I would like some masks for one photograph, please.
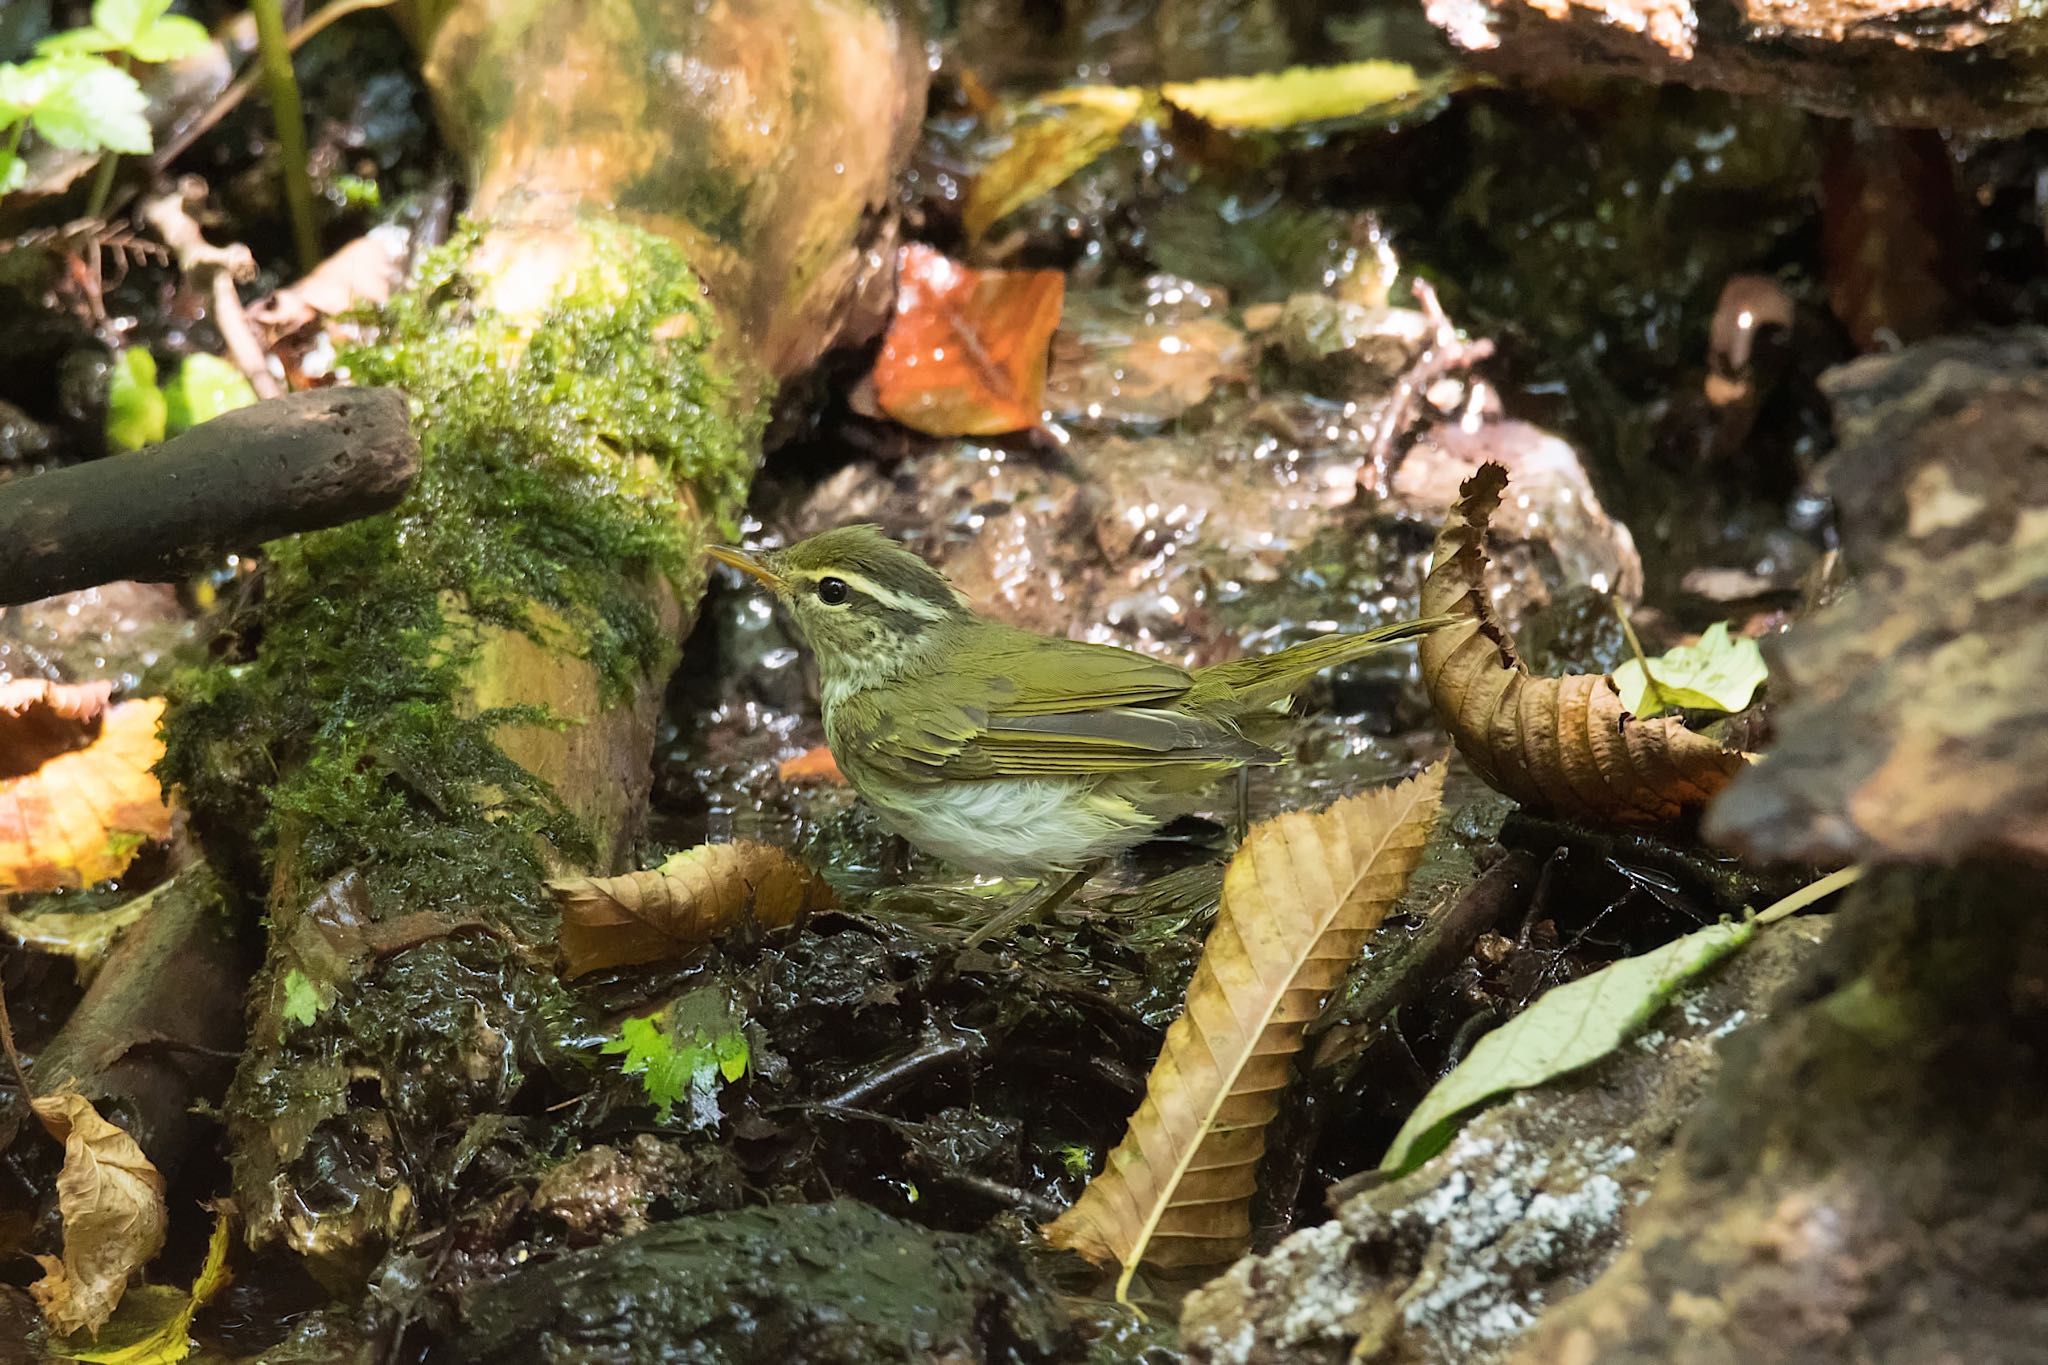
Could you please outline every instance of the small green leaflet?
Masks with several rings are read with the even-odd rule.
[[[157,365],[147,348],[133,347],[116,354],[109,374],[108,407],[105,430],[110,447],[118,451],[133,451],[164,440],[169,405],[157,382]]]
[[[697,1026],[675,1027],[669,1009],[651,1015],[624,1019],[619,1036],[601,1045],[602,1053],[621,1056],[620,1069],[624,1075],[638,1076],[647,1099],[656,1106],[658,1123],[672,1122],[676,1105],[688,1101],[687,1127],[705,1127],[716,1123],[719,1113],[715,1097],[719,1080],[731,1083],[746,1075],[751,1055],[744,1034],[737,1026],[715,1034]]]
[[[1517,1016],[1480,1040],[1464,1060],[1429,1091],[1397,1136],[1378,1169],[1392,1178],[1413,1169],[1446,1146],[1468,1110],[1511,1091],[1536,1086],[1601,1059],[1645,1024],[1681,986],[1750,940],[1756,932],[1755,921],[1711,925],[1646,954],[1622,960],[1549,992]]]
[[[39,136],[56,146],[77,150],[106,150],[137,154],[152,150],[151,132],[146,116],[147,102],[136,79],[101,58],[80,54],[57,54],[10,66],[0,66],[0,127],[26,118]]]
[[[305,972],[295,967],[287,972],[284,984],[285,998],[282,1013],[284,1019],[304,1026],[313,1024],[323,1005],[319,990]]]
[[[177,374],[164,391],[167,407],[167,431],[176,434],[233,410],[254,404],[257,400],[254,390],[240,370],[227,360],[203,352],[190,355],[183,361]]]
[[[171,0],[95,0],[90,26],[55,35],[38,45],[38,54],[121,52],[145,63],[160,63],[192,55],[205,47],[210,39],[204,26],[192,18],[168,14]]]
[[[1633,658],[1614,671],[1612,678],[1627,711],[1644,720],[1672,710],[1701,710],[1733,713],[1748,706],[1757,689],[1766,681],[1769,673],[1756,640],[1730,634],[1727,622],[1712,625],[1694,645],[1677,647],[1649,661],[1647,675],[1643,660]]]

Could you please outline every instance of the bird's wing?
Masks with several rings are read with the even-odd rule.
[[[968,662],[939,683],[915,685],[908,696],[887,684],[848,698],[836,708],[834,745],[848,763],[877,767],[898,780],[917,782],[1126,773],[1172,767],[1278,762],[1281,755],[1246,738],[1233,724],[1171,707],[1190,687],[1189,674],[1173,665],[1109,647],[1040,639],[1016,632],[1029,646],[998,635],[959,652]]]

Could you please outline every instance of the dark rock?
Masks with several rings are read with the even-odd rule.
[[[463,1334],[450,1359],[510,1365],[639,1365],[643,1362],[779,1362],[783,1365],[875,1365],[949,1358],[1025,1362],[1051,1359],[1068,1343],[1062,1313],[1015,1252],[986,1237],[936,1233],[853,1202],[758,1208],[667,1223],[590,1250],[535,1264],[468,1296]]]

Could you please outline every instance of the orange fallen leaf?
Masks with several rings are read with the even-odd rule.
[[[159,698],[129,700],[109,707],[110,683],[65,686],[36,680],[0,683],[0,894],[82,886],[121,874],[144,842],[169,838],[171,816],[152,768],[164,752],[156,729],[165,703]]]
[[[1050,339],[1061,317],[1065,278],[1059,271],[977,271],[919,243],[901,248],[896,311],[873,373],[878,405],[889,417],[915,430],[937,436],[994,435],[1037,427],[1041,417]]]
[[[787,785],[831,784],[843,785],[847,782],[828,746],[819,745],[783,762],[778,766],[778,780]]]

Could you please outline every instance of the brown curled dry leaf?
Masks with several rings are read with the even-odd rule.
[[[567,878],[548,883],[561,913],[560,944],[568,977],[605,968],[658,961],[712,940],[750,918],[763,927],[778,927],[837,903],[834,891],[819,875],[781,849],[749,840],[703,845],[674,855],[658,868],[606,878]]]
[[[163,1245],[168,1218],[163,1178],[128,1133],[103,1118],[82,1094],[69,1090],[31,1100],[32,1110],[65,1150],[57,1188],[63,1231],[62,1257],[36,1256],[46,1274],[30,1288],[53,1334],[97,1333],[119,1305],[131,1273],[151,1260]]]
[[[1220,910],[1187,992],[1184,1013],[1170,1027],[1143,1101],[1102,1170],[1069,1209],[1044,1229],[1049,1242],[1103,1264],[1120,1263],[1119,1300],[1141,1261],[1169,1269],[1225,1265],[1250,1246],[1250,1204],[1266,1136],[1307,1026],[1408,882],[1441,803],[1445,767],[1441,762],[1412,780],[1338,802],[1321,813],[1289,812],[1255,826],[1226,869]]]
[[[1645,721],[1629,715],[1606,675],[1531,676],[1509,634],[1492,611],[1485,583],[1484,535],[1508,479],[1505,467],[1489,461],[1465,481],[1438,537],[1421,597],[1422,614],[1455,614],[1469,619],[1423,638],[1418,646],[1422,675],[1436,711],[1466,760],[1488,784],[1532,810],[1604,825],[1643,828],[1670,825],[1701,808],[1744,767],[1743,755],[1687,728],[1676,718]]]

